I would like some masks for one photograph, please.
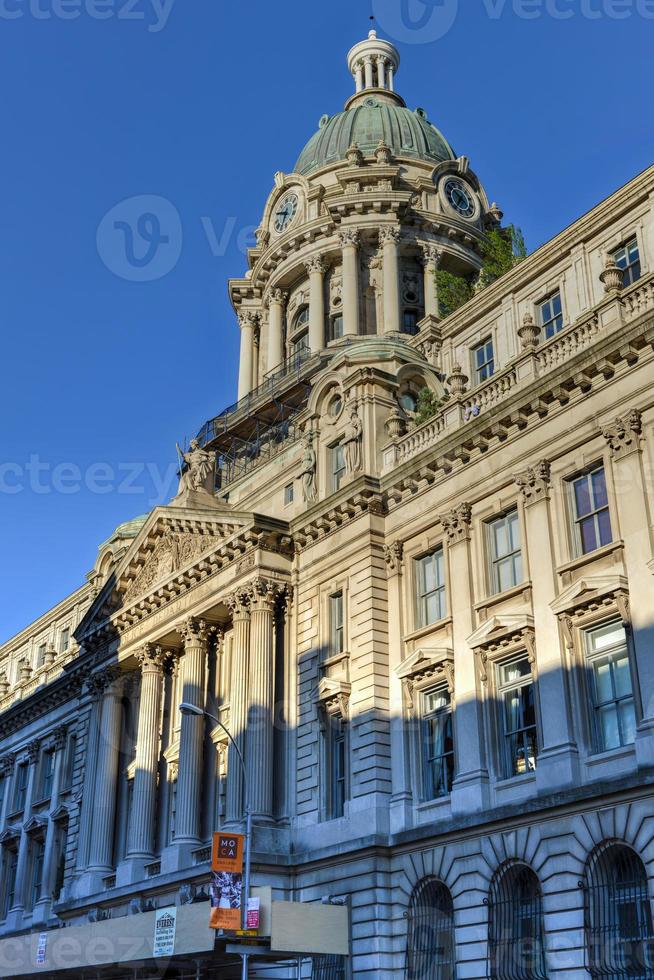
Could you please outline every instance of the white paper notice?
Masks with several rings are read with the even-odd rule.
[[[174,952],[177,910],[175,906],[158,910],[155,917],[153,948],[153,958],[172,956]]]

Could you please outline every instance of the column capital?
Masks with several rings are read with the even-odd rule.
[[[152,671],[162,674],[169,656],[169,651],[165,650],[160,646],[152,644],[147,644],[135,652],[135,657],[141,667],[141,672]]]
[[[62,750],[66,745],[68,730],[67,726],[62,725],[56,728],[52,734],[51,747],[56,751]]]
[[[526,503],[547,498],[551,484],[551,465],[548,460],[542,459],[535,464],[515,475],[514,480]]]
[[[312,256],[304,262],[305,268],[308,274],[320,273],[322,275],[327,271],[327,264],[322,256]]]
[[[277,583],[271,580],[260,578],[251,582],[249,586],[250,600],[250,608],[251,612],[258,611],[273,611],[277,593]]]
[[[231,611],[234,621],[238,618],[248,620],[250,612],[250,591],[246,588],[240,588],[228,594],[224,599],[225,603]]]
[[[453,544],[469,539],[470,528],[472,516],[472,509],[470,503],[464,502],[444,514],[440,515],[440,521],[446,532],[449,543]]]
[[[435,243],[428,243],[420,242],[420,247],[422,255],[421,260],[424,267],[431,265],[438,267],[442,253],[441,251]]]
[[[394,244],[398,244],[401,236],[401,229],[399,226],[389,225],[382,225],[379,229],[378,234],[379,238],[379,242],[382,246],[389,243]]]
[[[387,569],[389,575],[401,572],[403,561],[403,543],[400,541],[396,541],[391,544],[384,546],[384,557]]]
[[[615,419],[611,424],[602,428],[602,434],[611,450],[612,456],[615,459],[625,456],[635,451],[639,451],[641,447],[642,415],[638,409],[632,409],[624,415]]]
[[[284,307],[288,299],[288,293],[280,288],[273,288],[269,290],[266,300],[268,307],[274,304]]]
[[[36,763],[39,759],[41,748],[41,742],[38,738],[27,744],[26,753],[27,760],[30,765]]]
[[[15,767],[16,759],[15,753],[10,753],[2,758],[0,761],[0,776],[10,776],[13,772]]]
[[[185,645],[203,645],[207,642],[209,629],[205,620],[193,617],[189,617],[178,627],[178,631],[183,638]]]
[[[346,228],[338,232],[339,242],[342,248],[349,246],[358,247],[360,243],[359,230],[354,228]]]
[[[86,682],[87,688],[93,699],[98,700],[103,697],[106,691],[121,678],[121,673],[118,667],[112,666],[96,672],[89,677]]]
[[[238,321],[241,328],[247,327],[256,328],[258,325],[260,318],[260,314],[254,310],[243,310],[238,313]]]

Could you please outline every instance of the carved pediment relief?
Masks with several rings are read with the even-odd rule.
[[[469,646],[473,649],[493,647],[508,641],[517,634],[522,634],[528,631],[533,633],[534,627],[534,621],[533,616],[522,613],[517,614],[500,614],[490,617],[479,626],[467,640]]]
[[[348,681],[325,677],[319,681],[317,699],[319,707],[325,715],[339,714],[343,719],[348,719],[351,685]]]
[[[568,612],[602,597],[628,593],[628,583],[625,576],[614,573],[607,574],[586,575],[562,591],[559,595],[550,605],[553,612],[558,615]]]
[[[156,545],[151,555],[133,578],[129,578],[129,569],[126,576],[127,584],[122,595],[123,601],[127,603],[150,590],[175,572],[190,564],[221,541],[224,537],[207,531],[189,532],[177,532],[167,529]]]
[[[413,708],[415,699],[414,695],[416,688],[420,690],[432,683],[445,681],[450,695],[454,695],[454,665],[453,652],[451,648],[421,648],[405,659],[395,670],[397,677],[402,681],[409,710]]]

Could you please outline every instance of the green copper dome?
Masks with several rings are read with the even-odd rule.
[[[436,163],[456,158],[453,150],[445,138],[428,120],[423,109],[411,110],[401,105],[369,96],[350,108],[331,117],[323,117],[318,132],[313,135],[302,151],[294,168],[294,172],[306,175],[328,165],[345,159],[346,151],[355,142],[364,155],[371,155],[381,140],[388,144],[394,156],[414,158]]]

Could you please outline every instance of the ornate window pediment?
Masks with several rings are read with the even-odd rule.
[[[26,823],[24,829],[27,834],[35,834],[44,831],[47,826],[47,818],[37,815],[35,815]]]
[[[339,715],[346,721],[349,716],[349,704],[351,689],[351,684],[343,680],[325,677],[321,679],[318,686],[317,701],[319,709],[324,715]]]
[[[0,836],[0,845],[4,845],[20,839],[21,833],[21,827],[14,825],[6,828],[4,832]]]
[[[418,689],[443,680],[447,685],[450,695],[454,695],[454,665],[453,652],[451,648],[420,648],[402,662],[395,670],[396,675],[403,683],[409,710],[414,707],[414,690]]]
[[[479,626],[466,641],[480,660],[480,679],[484,684],[488,681],[487,664],[489,659],[496,660],[504,654],[526,648],[531,665],[535,664],[535,633],[533,616],[523,613],[501,613],[490,617]]]
[[[59,823],[69,819],[70,815],[70,811],[69,807],[64,804],[60,804],[51,814],[51,819],[55,822]]]
[[[550,605],[553,612],[558,615],[571,612],[607,598],[614,598],[617,603],[620,595],[626,600],[628,596],[628,583],[625,576],[615,573],[604,574],[586,575],[562,591],[559,595]],[[628,615],[622,618],[628,619]]]

